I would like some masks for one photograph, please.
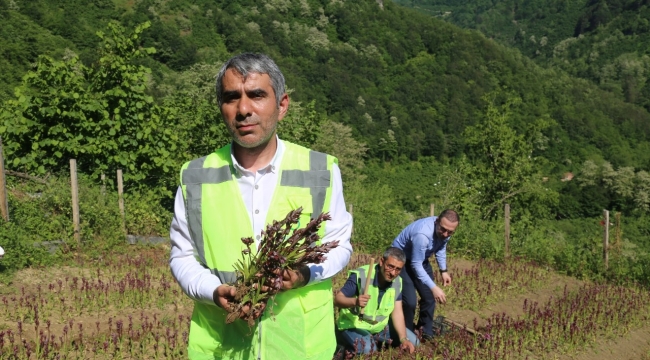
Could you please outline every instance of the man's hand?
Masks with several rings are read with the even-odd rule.
[[[401,341],[400,348],[402,350],[406,350],[411,354],[415,351],[415,347],[413,343],[412,343],[407,339],[405,339],[402,343]]]
[[[222,284],[214,290],[213,295],[213,300],[216,305],[228,311],[230,309],[231,303],[235,295],[236,291],[234,287],[228,285]]]
[[[213,300],[217,306],[218,306],[229,312],[234,303],[233,303],[236,292],[235,287],[223,284],[217,287],[213,293]],[[246,321],[251,318],[256,319],[260,317],[264,312],[266,304],[260,304],[261,308],[256,309],[252,315],[247,315],[250,310],[250,306],[246,305],[241,308],[238,317]]]
[[[296,288],[305,286],[309,280],[311,274],[310,269],[306,266],[305,266],[297,270],[284,270],[283,274],[283,279],[282,290],[288,290]]]
[[[359,295],[356,302],[356,306],[363,308],[366,306],[370,298],[370,295]]]
[[[446,302],[446,296],[443,290],[438,286],[434,286],[432,289],[432,291],[434,298],[438,303],[445,304]]]
[[[448,272],[444,272],[442,273],[443,285],[446,286],[451,285],[451,277]]]

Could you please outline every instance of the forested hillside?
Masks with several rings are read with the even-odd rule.
[[[517,112],[517,128],[543,117],[555,120],[559,126],[550,127],[545,134],[548,139],[546,157],[558,164],[568,159],[576,163],[594,156],[610,159],[616,166],[632,165],[647,168],[650,164],[650,153],[645,146],[650,134],[650,118],[646,112],[623,103],[614,96],[558,72],[541,69],[522,56],[479,36],[387,2],[382,11],[374,1],[350,2],[268,1],[257,6],[255,2],[173,1],[145,1],[129,2],[93,1],[89,7],[75,0],[4,2],[3,17],[10,21],[16,34],[31,29],[36,34],[12,46],[14,53],[3,58],[15,68],[3,67],[9,74],[19,74],[42,53],[61,55],[64,47],[79,54],[81,61],[87,64],[97,60],[95,31],[103,29],[109,19],[118,19],[128,28],[149,20],[153,26],[142,34],[142,45],[157,48],[150,61],[143,62],[153,68],[155,82],[167,82],[172,71],[182,71],[199,62],[212,63],[222,61],[228,54],[244,51],[270,52],[287,72],[288,83],[297,101],[315,101],[316,110],[327,114],[330,119],[353,126],[358,137],[369,145],[371,156],[388,159],[404,156],[411,159],[431,155],[439,158],[456,157],[464,152],[463,128],[476,122],[476,115],[487,105],[481,99],[487,93],[503,90],[524,100]],[[17,41],[22,37],[6,36],[4,41]],[[55,48],[49,38],[60,41]]]
[[[571,75],[587,79],[616,94],[628,102],[638,104],[650,111],[650,85],[648,78],[650,70],[650,4],[645,0],[581,0],[572,2],[549,0],[536,1],[520,0],[491,1],[471,0],[456,1],[440,0],[396,0],[396,2],[433,15],[462,27],[476,29],[506,45],[515,47],[538,63],[567,71]]]

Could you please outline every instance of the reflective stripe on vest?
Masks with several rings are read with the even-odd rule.
[[[310,192],[312,196],[312,203],[314,214],[320,214],[324,206],[327,188],[330,186],[330,172],[327,168],[327,155],[319,152],[310,151],[310,170],[306,171],[300,170],[287,170],[282,172],[281,186],[288,186],[310,188]]]
[[[182,184],[186,185],[186,199],[191,199],[197,201],[187,201],[187,204],[192,204],[192,206],[186,206],[186,216],[195,254],[201,264],[206,265],[205,253],[202,228],[202,211],[201,207],[202,193],[202,184],[216,184],[227,181],[232,180],[232,176],[229,165],[218,168],[203,168],[206,157],[202,157],[191,161],[182,173]],[[228,272],[217,272],[211,269],[212,273],[216,275],[221,279],[222,283],[233,283],[236,279],[236,275],[234,271]]]

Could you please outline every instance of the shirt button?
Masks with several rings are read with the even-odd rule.
[[[272,170],[275,170],[277,168],[274,166],[272,166]]]
[[[259,185],[255,185],[254,189],[255,187],[256,191],[259,187]]]
[[[255,214],[259,214],[259,210],[255,210]]]
[[[260,240],[261,236],[260,235],[256,235],[256,239],[259,240]]]

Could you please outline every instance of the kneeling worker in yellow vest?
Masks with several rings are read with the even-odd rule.
[[[381,348],[383,344],[389,344],[412,353],[419,342],[415,334],[406,328],[402,309],[400,272],[404,265],[406,260],[404,252],[397,248],[391,247],[386,250],[379,262],[374,268],[371,273],[372,280],[369,284],[367,295],[365,295],[365,286],[370,267],[366,265],[349,272],[349,276],[345,284],[335,296],[334,303],[341,309],[337,320],[338,338],[347,349],[353,349],[358,354],[366,354]],[[364,313],[360,314],[363,307]]]

